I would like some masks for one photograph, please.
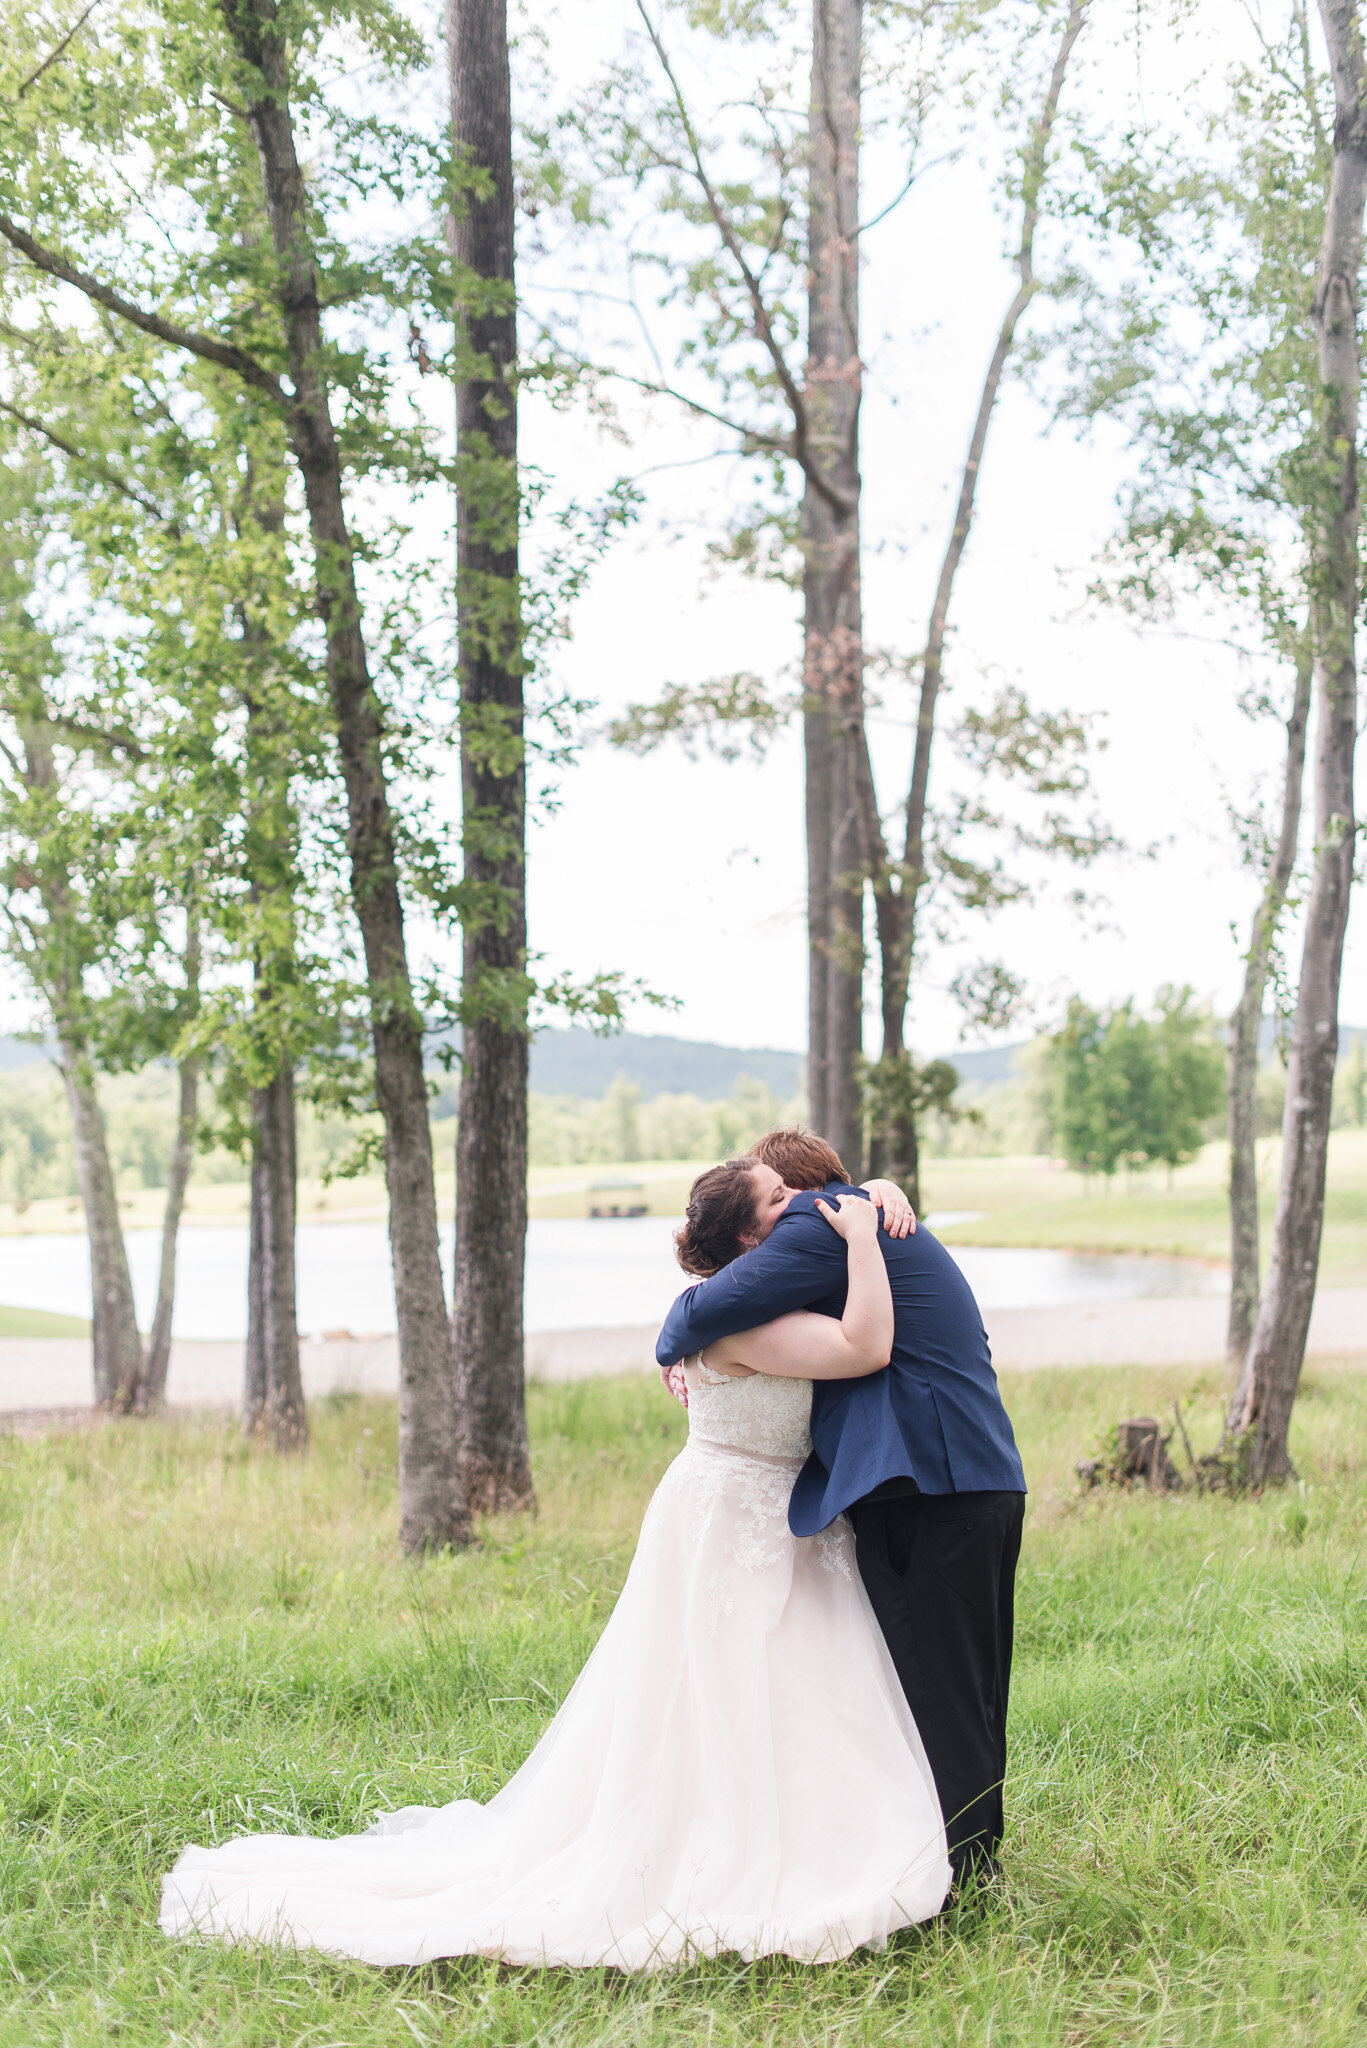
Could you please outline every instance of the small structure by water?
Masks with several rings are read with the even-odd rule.
[[[588,1214],[591,1219],[624,1218],[636,1218],[646,1216],[649,1212],[646,1200],[630,1203],[619,1200],[609,1203],[605,1201],[595,1203],[591,1198],[596,1194],[603,1196],[613,1194],[620,1197],[631,1194],[645,1195],[644,1182],[624,1179],[619,1177],[591,1183],[588,1191],[590,1196]]]

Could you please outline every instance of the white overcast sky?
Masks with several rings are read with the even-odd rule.
[[[1116,615],[1096,616],[1080,600],[1087,567],[1113,527],[1128,455],[1114,432],[1082,440],[1055,426],[1019,383],[1007,385],[994,420],[970,547],[955,591],[951,710],[1001,680],[1018,679],[1038,703],[1098,712],[1107,747],[1094,766],[1105,815],[1126,841],[1162,850],[1093,876],[1108,905],[1101,925],[1047,905],[998,916],[979,943],[1030,978],[1045,1023],[1066,990],[1102,1004],[1184,981],[1222,1008],[1232,1001],[1242,971],[1230,921],[1245,929],[1255,892],[1237,861],[1222,805],[1276,774],[1280,728],[1250,722],[1235,705],[1241,680],[1218,619],[1193,611],[1182,634],[1141,632]],[[592,747],[564,784],[564,808],[534,834],[531,870],[532,939],[558,968],[623,967],[681,1000],[673,1021],[637,1017],[637,1027],[738,1043],[802,1049],[806,1040],[801,758],[795,734],[759,765],[688,759],[676,746],[643,760]],[[1015,279],[1001,256],[1007,230],[993,206],[990,165],[968,161],[935,174],[870,240],[861,283],[868,378],[862,418],[867,639],[913,651],[920,645],[982,372]],[[799,606],[787,592],[704,573],[708,513],[719,523],[736,475],[720,462],[651,478],[649,513],[602,567],[579,609],[563,675],[607,709],[652,696],[661,685],[746,669],[774,675],[799,651]],[[590,477],[704,456],[721,443],[715,429],[657,410],[631,453],[604,450],[586,426],[529,414],[525,446],[546,467]],[[1096,44],[1082,89],[1156,103],[1228,50],[1244,24],[1239,8],[1207,0],[1204,39],[1172,46],[1157,29],[1142,55]],[[944,989],[955,965],[929,955],[915,990],[910,1036],[923,1055],[959,1044],[960,1015]],[[886,808],[905,775],[912,703],[893,693],[872,725]],[[1367,910],[1358,903],[1344,965],[1343,1018],[1367,1023]],[[575,0],[576,33],[591,18],[606,49],[635,13],[617,0]],[[1103,39],[1123,15],[1101,11],[1095,27]],[[871,976],[868,1044],[876,1044]]]

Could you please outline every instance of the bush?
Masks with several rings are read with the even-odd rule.
[[[1118,1167],[1162,1163],[1172,1168],[1194,1157],[1209,1134],[1208,1126],[1223,1107],[1227,1059],[1210,1012],[1193,1008],[1191,989],[1160,989],[1154,1017],[1137,1014],[1132,1001],[1104,1013],[1073,999],[1064,1028],[1050,1040],[1052,1076],[1051,1126],[1055,1144],[1070,1166],[1083,1173],[1114,1174]]]

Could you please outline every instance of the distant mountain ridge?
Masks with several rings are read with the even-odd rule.
[[[744,1076],[762,1083],[786,1102],[801,1088],[806,1063],[803,1054],[771,1048],[739,1048],[660,1035],[630,1033],[601,1037],[580,1026],[539,1032],[531,1047],[530,1086],[538,1094],[601,1098],[619,1074],[647,1097],[660,1094],[693,1094],[704,1100],[726,1100]]]
[[[691,1094],[707,1101],[725,1101],[744,1077],[761,1082],[783,1101],[791,1100],[804,1083],[805,1055],[777,1048],[742,1048],[663,1035],[626,1032],[603,1038],[582,1027],[548,1028],[537,1034],[531,1048],[531,1089],[538,1094],[601,1098],[619,1075],[639,1088],[645,1097],[661,1094]],[[964,1081],[990,1087],[1012,1078],[1028,1040],[992,1048],[944,1054]],[[50,1048],[11,1036],[0,1036],[0,1073],[17,1071],[50,1060]],[[1367,1037],[1367,1029],[1344,1025],[1340,1032],[1340,1058],[1347,1055],[1356,1041]],[[1264,1060],[1274,1056],[1275,1027],[1272,1019],[1263,1019],[1259,1049]]]
[[[743,1077],[762,1082],[783,1100],[790,1099],[804,1083],[805,1056],[772,1048],[740,1048],[661,1035],[630,1033],[600,1038],[584,1028],[545,1029],[533,1043],[531,1054],[531,1088],[538,1094],[601,1097],[619,1074],[646,1096],[664,1093],[690,1093],[704,1100],[726,1100]],[[987,1086],[1010,1077],[1024,1043],[973,1052],[946,1054],[963,1079]]]

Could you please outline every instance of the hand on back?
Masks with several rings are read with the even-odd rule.
[[[879,1226],[879,1212],[871,1201],[853,1193],[839,1195],[835,1208],[818,1196],[815,1202],[816,1209],[847,1244],[862,1238],[876,1237]]]

